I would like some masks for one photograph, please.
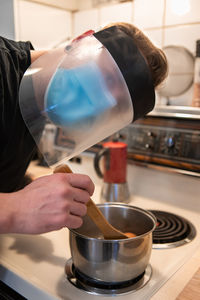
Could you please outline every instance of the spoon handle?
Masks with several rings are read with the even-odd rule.
[[[99,229],[103,235],[105,239],[123,239],[128,237],[120,231],[115,228],[109,223],[100,210],[93,201],[94,200],[90,199],[87,204],[87,213],[89,217],[90,217]]]
[[[103,235],[105,239],[123,239],[128,237],[120,231],[113,227],[106,219],[100,210],[93,201],[91,198],[87,203],[87,213],[88,215],[93,221],[99,229]],[[59,165],[54,169],[54,173],[73,173],[69,166],[65,165]]]

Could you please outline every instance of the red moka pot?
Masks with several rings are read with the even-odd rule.
[[[127,167],[127,144],[120,142],[115,142],[111,141],[103,144],[103,149],[95,155],[94,164],[95,169],[99,177],[103,178],[103,185],[101,195],[101,202],[124,202],[129,203],[129,192],[127,183],[126,179]],[[100,159],[103,158],[103,171],[101,171],[100,166]]]

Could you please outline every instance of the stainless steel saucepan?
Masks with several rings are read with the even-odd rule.
[[[99,282],[114,283],[124,282],[137,277],[143,273],[148,265],[152,249],[152,233],[156,226],[156,218],[148,211],[127,204],[115,203],[106,203],[100,204],[98,206],[109,222],[115,227],[124,232],[132,232],[136,234],[136,237],[128,239],[116,240],[107,240],[103,239],[100,232],[88,216],[85,216],[83,224],[80,229],[70,230],[70,246],[73,264],[77,270],[94,280],[98,280]]]

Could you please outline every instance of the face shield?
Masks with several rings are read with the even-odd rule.
[[[109,30],[101,31],[105,34],[91,34],[81,39],[76,40],[64,48],[52,50],[38,58],[29,68],[24,75],[20,87],[20,107],[23,118],[30,132],[49,166],[55,166],[60,163],[66,161],[126,126],[133,121],[138,114],[138,108],[134,104],[132,93],[137,96],[138,79],[135,86],[132,87],[133,79],[130,79],[131,91],[127,83],[129,79],[128,70],[130,66],[123,63],[129,58],[124,56],[129,55],[129,49],[122,49],[125,45],[117,43],[117,39],[113,41],[113,34],[117,27],[111,27],[111,33]],[[48,155],[49,151],[44,150],[42,141],[48,130],[49,126],[54,126],[54,139],[62,130],[62,136],[65,137],[65,152],[64,157],[56,157]],[[122,57],[123,61],[117,57],[113,57],[113,49],[115,54],[120,53],[120,48],[124,51]],[[146,111],[146,106],[142,110],[144,115]],[[119,33],[126,37],[126,34],[120,31]],[[142,56],[146,69],[148,69],[143,57]],[[54,147],[54,142],[52,142],[50,147]],[[135,106],[137,110],[135,113]]]

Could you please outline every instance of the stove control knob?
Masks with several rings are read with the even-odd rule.
[[[146,142],[145,147],[147,150],[153,150],[154,148],[154,144],[156,135],[155,133],[151,131],[147,131],[146,133],[147,137],[148,137]]]
[[[166,138],[166,146],[169,148],[173,148],[175,145],[175,138],[172,136],[170,136]]]
[[[153,137],[151,138],[156,137],[156,134],[154,132],[150,131],[148,131],[147,134],[148,137]]]
[[[151,149],[152,150],[154,148],[152,143],[146,143],[145,146],[146,149]]]

